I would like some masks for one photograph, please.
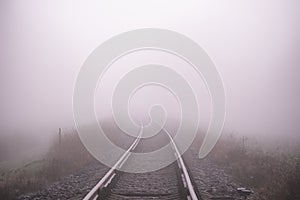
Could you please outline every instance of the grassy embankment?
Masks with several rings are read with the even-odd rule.
[[[268,150],[264,150],[263,146],[257,145],[251,145],[250,141],[246,140],[236,135],[232,134],[222,136],[215,147],[213,151],[208,157],[223,168],[237,180],[246,186],[254,190],[253,199],[266,200],[293,200],[300,199],[300,154],[298,146],[290,147],[290,151],[283,150],[279,147],[275,147]]]
[[[36,191],[46,187],[47,186],[52,183],[59,180],[63,177],[72,173],[82,168],[93,159],[85,149],[81,143],[80,139],[75,131],[71,131],[62,135],[60,143],[57,136],[55,140],[50,148],[49,152],[43,157],[43,159],[31,162],[21,167],[15,169],[5,170],[0,171],[0,199],[14,199],[21,194],[24,194]]]

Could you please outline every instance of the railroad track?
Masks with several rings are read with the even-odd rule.
[[[140,135],[137,137],[127,150],[116,163],[92,189],[84,198],[84,200],[93,200],[106,199],[110,200],[123,199],[161,199],[166,200],[187,199],[196,200],[200,198],[195,188],[184,161],[180,155],[177,147],[170,134],[164,129],[158,134],[152,138],[148,139],[142,139],[141,136],[143,130],[141,129]],[[144,173],[127,173],[120,170],[124,167],[130,167],[130,164],[134,163],[130,155],[131,153],[136,151],[141,152],[150,151],[165,144],[161,141],[171,143],[172,148],[169,156],[175,156],[177,161],[162,169],[156,171]],[[155,162],[155,158],[152,159],[146,162]]]

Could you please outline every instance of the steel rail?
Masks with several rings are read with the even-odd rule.
[[[99,197],[99,193],[102,188],[107,186],[112,180],[116,174],[115,171],[121,167],[123,167],[122,166],[128,158],[130,154],[131,151],[136,147],[139,142],[140,141],[143,130],[143,127],[141,127],[141,130],[138,136],[135,140],[127,150],[120,158],[115,164],[104,176],[92,189],[83,199],[84,200],[95,200]]]
[[[143,131],[143,127],[141,127],[141,130],[139,135],[131,145],[128,149],[120,158],[116,163],[104,176],[92,189],[84,198],[83,200],[96,200],[99,198],[99,194],[101,190],[102,189],[108,185],[112,180],[115,177],[116,173],[115,171],[122,167],[123,164],[125,163],[129,156],[131,151],[135,148],[141,139],[141,136]],[[190,177],[186,166],[173,139],[166,129],[164,127],[163,129],[164,131],[168,136],[171,142],[173,148],[175,152],[175,156],[177,159],[178,166],[180,170],[183,183],[183,184],[187,191],[187,199],[196,200],[198,200],[198,198],[195,191]]]
[[[184,184],[184,185],[187,189],[189,194],[190,199],[193,200],[198,200],[198,198],[195,191],[190,177],[187,169],[181,155],[180,154],[178,149],[173,139],[166,129],[164,127],[163,129],[169,137],[172,144],[176,153],[176,154],[178,165],[182,172],[182,176]]]

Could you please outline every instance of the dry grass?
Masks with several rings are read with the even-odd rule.
[[[228,136],[228,135],[221,138],[209,157],[211,159],[225,169],[231,174],[240,182],[253,189],[255,192],[253,199],[268,200],[270,199],[275,200],[291,200],[300,199],[300,152],[281,152],[279,148],[276,148],[271,151],[263,151],[263,148],[251,146],[244,147],[243,144],[242,139],[237,136],[232,135]]]
[[[0,175],[0,199],[14,199],[21,194],[24,194],[29,192],[33,192],[41,189],[56,181],[60,180],[61,178],[74,172],[84,167],[88,163],[92,161],[93,159],[86,150],[83,146],[79,138],[77,133],[74,131],[70,131],[62,135],[61,143],[59,145],[58,138],[56,138],[51,147],[49,152],[46,154],[42,160],[35,161],[28,164],[20,168],[2,172]]]

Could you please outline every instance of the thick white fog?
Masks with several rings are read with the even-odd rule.
[[[223,79],[226,90],[227,104],[226,130],[234,130],[245,135],[286,137],[299,138],[300,121],[300,70],[299,65],[300,61],[299,0],[257,0],[247,1],[231,0],[227,1],[213,0],[193,0],[182,1],[160,0],[144,1],[138,0],[122,1],[108,0],[102,1],[54,0],[17,0],[1,0],[0,5],[0,90],[1,94],[0,113],[1,135],[10,130],[15,133],[46,137],[56,132],[58,127],[69,128],[74,127],[72,108],[72,93],[77,74],[84,61],[95,48],[110,37],[126,31],[141,28],[161,28],[176,31],[191,38],[204,48],[217,67]],[[204,120],[202,124],[209,118],[208,100],[201,79],[194,78],[192,72],[186,71],[187,75],[191,82],[197,83],[199,103],[203,110]],[[154,59],[168,63],[179,70],[184,68],[173,58],[168,59],[151,53],[136,57],[122,62],[130,66],[130,62],[150,62]],[[150,98],[156,91],[155,87],[144,90],[145,94],[136,97],[136,101],[142,101],[146,93],[151,93]],[[165,95],[164,102],[176,106],[171,96]],[[163,91],[157,88],[157,95],[164,95]],[[131,104],[132,112],[140,115]],[[139,111],[143,111],[140,104],[136,103]],[[160,98],[153,97],[155,102]],[[103,116],[108,114],[99,112]],[[176,107],[172,110],[177,113]]]

